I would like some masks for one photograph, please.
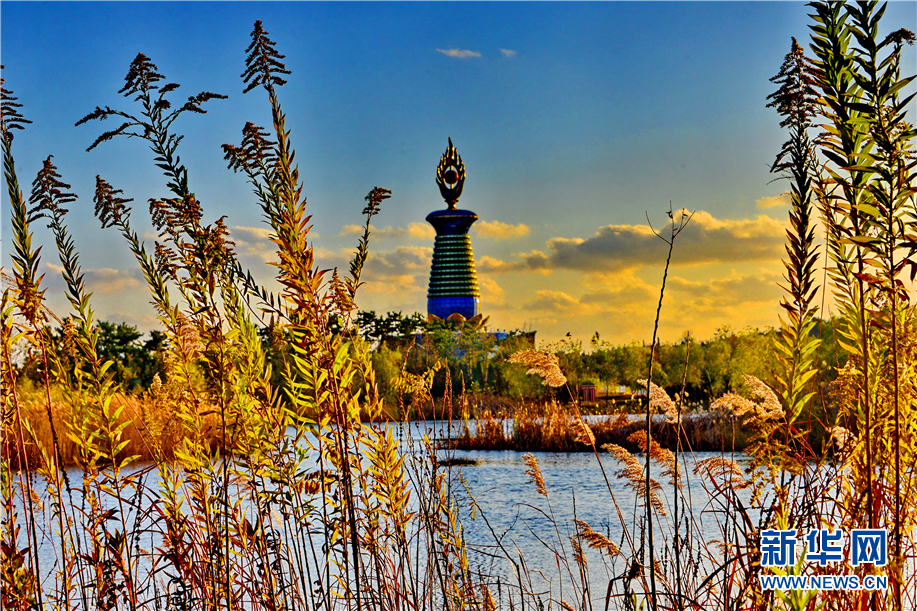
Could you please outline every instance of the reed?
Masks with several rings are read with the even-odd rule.
[[[160,457],[171,461],[182,438],[183,430],[179,415],[154,399],[152,394],[139,397],[116,393],[111,401],[119,411],[116,426],[122,427],[122,441],[129,442],[115,454],[116,461],[132,455],[141,462],[150,462]],[[18,455],[23,449],[18,444],[9,446],[11,464],[27,464],[33,468],[38,466],[42,452],[53,452],[53,436],[44,403],[44,397],[27,383],[18,388],[21,398],[21,416],[33,434],[26,442],[23,456]],[[51,412],[53,421],[62,424],[67,431],[79,431],[85,416],[60,387],[55,386],[52,392]],[[83,452],[84,447],[78,440],[67,435],[59,439],[61,463],[65,467],[78,467],[84,464],[86,457]],[[211,432],[217,430],[217,423],[214,416],[208,416],[206,425]],[[206,440],[214,448],[219,440],[213,435]]]
[[[521,452],[589,452],[590,434],[598,447],[611,443],[639,452],[643,451],[634,434],[642,429],[645,440],[646,418],[628,413],[593,415],[583,420],[571,406],[553,402],[538,404],[526,404],[494,412],[490,410],[473,411],[470,424],[462,434],[446,442],[449,448],[464,450],[513,450]],[[721,451],[729,453],[743,451],[765,440],[777,420],[774,414],[767,411],[771,407],[744,387],[714,400],[709,410],[684,413],[679,419],[657,419],[655,413],[651,424],[653,440],[662,448],[676,451],[680,445],[699,451]]]

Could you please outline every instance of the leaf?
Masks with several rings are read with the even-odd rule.
[[[874,217],[880,217],[881,215],[879,209],[874,206],[870,204],[864,203],[860,203],[855,206],[858,210],[867,214]]]
[[[868,236],[858,235],[843,239],[842,242],[847,243],[853,243],[851,244],[870,246],[877,244],[881,244],[881,240],[877,238]]]
[[[866,272],[859,273],[854,271],[852,275],[858,279],[871,285],[879,285],[883,284],[884,280],[873,275]]]
[[[884,331],[887,331],[887,327],[878,320],[874,318],[869,321],[869,326],[878,328]]]
[[[917,278],[917,261],[907,260],[907,264],[910,268],[910,272],[909,277],[912,282]]]

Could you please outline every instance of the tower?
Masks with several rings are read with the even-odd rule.
[[[445,320],[456,313],[467,319],[479,315],[480,297],[471,242],[468,232],[471,226],[479,217],[471,211],[457,209],[456,204],[462,192],[465,176],[464,164],[449,138],[449,146],[441,159],[436,172],[436,182],[447,205],[447,209],[432,212],[426,218],[436,232],[428,292],[428,314]]]

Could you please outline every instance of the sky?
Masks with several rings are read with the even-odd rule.
[[[424,312],[434,233],[423,218],[444,205],[434,181],[436,166],[451,137],[468,172],[459,206],[481,217],[471,231],[484,312],[492,330],[534,329],[542,342],[569,336],[587,342],[596,333],[611,343],[650,342],[667,249],[649,227],[665,228],[669,206],[695,214],[676,242],[660,318],[661,339],[675,342],[687,331],[703,340],[725,326],[735,329],[777,327],[789,185],[768,171],[786,135],[766,99],[793,36],[808,45],[810,9],[798,2],[426,3],[0,2],[0,52],[6,88],[15,92],[31,125],[16,134],[13,149],[20,183],[26,193],[48,154],[79,199],[67,217],[99,318],[151,330],[157,323],[142,276],[123,239],[94,219],[92,199],[97,174],[134,199],[132,223],[151,248],[155,237],[144,202],[167,195],[166,182],[142,140],[122,138],[85,150],[111,123],[74,124],[98,105],[137,113],[134,101],[118,94],[131,61],[142,51],[169,81],[181,83],[173,102],[206,90],[230,96],[207,103],[207,115],[185,113],[173,126],[185,136],[178,151],[208,223],[225,216],[242,263],[270,287],[274,253],[249,184],[225,166],[220,145],[239,142],[245,121],[270,126],[270,107],[261,88],[242,95],[245,52],[255,20],[260,19],[292,73],[279,92],[308,201],[319,267],[346,269],[356,243],[365,195],[376,185],[394,191],[375,220],[359,307],[378,312]],[[59,263],[48,229],[35,225],[49,308],[67,314]],[[917,2],[891,2],[882,23],[882,33],[917,24]],[[2,263],[9,271],[9,202],[2,189]],[[904,47],[904,74],[915,74],[915,47]]]

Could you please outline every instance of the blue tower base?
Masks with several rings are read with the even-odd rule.
[[[440,318],[445,319],[454,313],[460,314],[467,319],[474,317],[479,313],[479,298],[471,296],[449,296],[445,297],[428,298],[427,312]]]

